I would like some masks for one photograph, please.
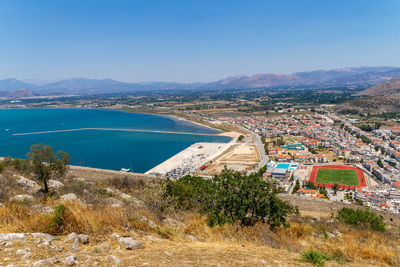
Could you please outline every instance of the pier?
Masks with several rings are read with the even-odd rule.
[[[68,129],[60,130],[42,131],[34,132],[20,133],[16,133],[12,134],[13,136],[30,135],[42,134],[51,133],[70,132],[77,131],[86,131],[90,130],[107,131],[115,131],[136,132],[152,133],[171,134],[176,134],[191,135],[212,136],[217,136],[218,134],[197,133],[185,132],[166,131],[158,130],[153,130],[133,129],[129,129],[109,128],[79,128],[75,129]]]

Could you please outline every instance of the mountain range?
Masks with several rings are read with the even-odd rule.
[[[123,82],[111,79],[92,79],[80,78],[68,79],[42,85],[37,85],[25,82],[15,79],[8,79],[0,80],[0,92],[13,92],[22,89],[32,92],[37,95],[62,94],[92,94],[113,93],[134,92],[154,90],[201,90],[214,89],[218,90],[225,89],[267,88],[272,87],[284,87],[317,86],[363,86],[367,87],[376,85],[387,81],[393,78],[400,78],[400,68],[394,67],[357,67],[355,68],[346,68],[327,70],[320,70],[294,73],[289,75],[285,74],[257,74],[250,76],[241,75],[225,78],[214,82],[192,83],[158,82],[135,83],[127,82]]]
[[[395,94],[400,92],[400,79],[394,78],[392,78],[392,79],[388,81],[366,89],[362,91],[357,94],[358,95],[363,96],[361,95],[369,96],[388,95]]]

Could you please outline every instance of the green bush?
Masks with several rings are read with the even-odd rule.
[[[52,218],[48,226],[49,232],[52,233],[60,233],[64,230],[62,228],[64,224],[64,218],[65,206],[62,204],[61,204],[56,207]]]
[[[301,260],[305,262],[309,262],[316,266],[321,267],[325,266],[325,261],[327,260],[331,260],[332,258],[330,255],[323,253],[313,249],[314,248],[310,248],[310,249],[306,251],[301,254]]]
[[[287,203],[278,198],[277,195],[281,190],[274,185],[262,179],[262,175],[258,173],[247,175],[232,170],[224,169],[220,174],[215,176],[211,179],[205,179],[201,177],[186,176],[177,181],[169,181],[166,187],[165,195],[171,197],[176,201],[178,206],[186,209],[198,206],[200,213],[208,215],[209,226],[220,225],[238,222],[242,225],[253,225],[258,222],[269,223],[271,228],[283,225],[287,225],[286,220],[287,215],[294,212],[294,208]]]
[[[383,217],[378,215],[374,212],[367,209],[356,209],[356,210],[349,208],[343,208],[338,211],[337,219],[341,222],[352,225],[356,226],[367,227],[371,228],[372,230],[381,231],[386,231],[386,225]]]

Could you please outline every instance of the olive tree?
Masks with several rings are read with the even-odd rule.
[[[64,176],[67,170],[67,165],[70,161],[70,157],[68,153],[62,151],[58,151],[55,155],[51,146],[42,144],[35,144],[31,146],[30,151],[27,155],[32,163],[33,172],[36,176],[44,185],[44,192],[48,194],[48,180],[52,178],[58,178]]]

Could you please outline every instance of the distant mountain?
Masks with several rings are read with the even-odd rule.
[[[9,91],[0,91],[0,97],[3,98],[13,98],[30,97],[35,95],[30,91],[25,89],[20,89],[18,90],[13,92]]]
[[[0,91],[7,92],[20,90],[18,89],[25,89],[30,90],[34,88],[35,86],[32,84],[27,83],[20,81],[16,79],[3,79],[5,80],[0,80]]]
[[[388,95],[400,92],[400,79],[394,78],[392,78],[392,79],[388,81],[366,89],[358,93],[358,95],[374,96],[381,95]]]
[[[113,93],[134,92],[154,90],[206,90],[239,89],[256,88],[304,86],[354,86],[373,86],[391,79],[392,78],[400,78],[400,68],[392,67],[359,67],[357,68],[347,68],[327,70],[321,70],[305,72],[299,72],[288,75],[284,74],[258,74],[250,76],[241,75],[225,78],[214,82],[202,83],[149,82],[135,83],[117,81],[112,79],[90,79],[82,78],[68,79],[42,85],[35,85],[23,82],[13,79],[0,80],[0,91],[15,91],[23,88],[38,94],[92,94]]]

